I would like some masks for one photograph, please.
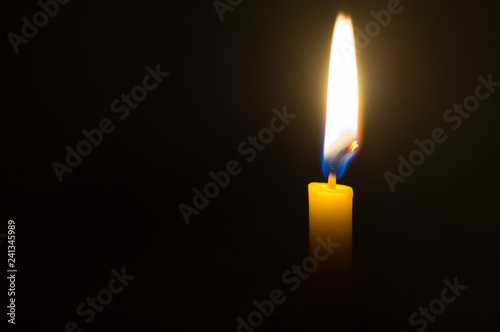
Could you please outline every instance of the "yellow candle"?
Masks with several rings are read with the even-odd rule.
[[[354,37],[352,24],[349,18],[339,16],[335,24],[330,59],[326,121],[323,155],[323,167],[324,175],[329,178],[327,183],[310,183],[308,187],[309,205],[309,228],[310,256],[322,261],[318,257],[319,246],[325,247],[325,243],[329,244],[331,257],[319,263],[317,271],[313,277],[314,281],[315,297],[322,297],[348,293],[352,270],[352,208],[353,192],[352,188],[344,185],[337,184],[337,180],[341,177],[346,166],[357,147],[358,133],[358,89]]]
[[[310,254],[313,258],[315,249],[319,246],[318,238],[335,243],[340,244],[335,250],[332,257],[326,262],[324,266],[331,267],[330,271],[335,274],[347,274],[346,277],[350,274],[352,258],[352,207],[353,191],[351,187],[337,184],[334,190],[328,188],[326,183],[319,183],[315,182],[308,185],[309,205],[309,232]],[[325,272],[327,268],[322,268],[320,272]]]
[[[352,298],[351,294],[352,282],[352,207],[353,191],[351,187],[336,184],[334,189],[328,189],[328,183],[309,183],[308,189],[309,201],[309,226],[310,256],[319,260],[318,267],[312,276],[310,290],[311,330],[323,330],[325,326],[331,326],[332,330],[345,331],[351,331],[352,317]],[[328,248],[330,254],[326,255]]]
[[[345,331],[350,330],[352,311],[351,285],[352,281],[352,212],[353,188],[337,183],[357,146],[358,136],[358,95],[357,74],[353,28],[350,19],[339,16],[335,24],[330,59],[325,135],[323,153],[323,171],[328,183],[311,182],[308,187],[309,209],[309,239],[311,260],[317,260],[317,268],[311,278],[311,290],[312,330],[324,329],[324,326],[330,326],[334,329]]]

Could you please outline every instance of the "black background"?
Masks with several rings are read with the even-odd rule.
[[[320,163],[332,28],[340,10],[352,15],[354,25],[362,29],[373,19],[369,11],[386,9],[387,1],[244,1],[220,20],[211,1],[71,1],[15,55],[7,37],[8,32],[20,33],[23,15],[30,18],[39,8],[35,1],[8,1],[3,4],[2,91],[3,222],[0,231],[7,233],[7,219],[16,220],[17,274],[17,330],[63,331],[67,321],[76,320],[84,331],[117,330],[236,331],[238,315],[246,318],[254,308],[251,301],[267,299],[274,288],[284,289],[287,299],[256,331],[308,330],[307,281],[294,293],[281,281],[282,273],[308,256],[307,183],[324,180]],[[443,1],[415,0],[402,2],[403,10],[357,54],[363,132],[359,151],[340,182],[354,187],[355,330],[416,331],[408,322],[408,316],[440,295],[444,279],[457,279],[469,287],[428,327],[427,331],[499,331],[498,167],[497,144],[500,92],[495,92],[455,131],[441,119],[445,110],[474,92],[479,74],[500,82],[498,9],[492,1]],[[187,225],[178,210],[179,203],[191,204],[193,187],[201,188],[210,180],[208,172],[222,170],[232,158],[240,162],[243,171]],[[59,183],[50,165],[54,161],[64,162],[66,144],[74,147],[83,137],[80,130],[96,128],[106,116],[117,126],[88,157]],[[413,140],[428,138],[437,126],[444,129],[449,138],[392,193],[383,176],[385,171],[397,172],[399,154],[407,157],[416,147]],[[88,325],[75,312],[77,305],[107,286],[111,270],[124,268],[136,278]],[[170,74],[123,122],[109,109],[112,101],[142,82],[146,66],[157,66]],[[238,144],[268,125],[273,109],[285,107],[297,117],[249,164],[237,151]],[[4,239],[0,247],[7,251]]]

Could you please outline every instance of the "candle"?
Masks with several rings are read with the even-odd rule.
[[[352,24],[349,18],[339,16],[335,24],[330,59],[326,120],[323,154],[323,172],[328,181],[324,183],[313,182],[308,185],[309,207],[309,245],[311,258],[317,256],[321,243],[330,242],[335,249],[331,257],[324,262],[320,262],[319,266],[312,279],[313,299],[317,302],[324,303],[337,301],[336,312],[344,316],[349,309],[349,304],[340,302],[349,302],[350,285],[352,270],[352,206],[353,192],[352,188],[344,185],[337,184],[357,147],[358,135],[358,89],[354,37]],[[318,311],[330,310],[332,307],[325,306]],[[318,307],[312,306],[317,311]]]
[[[325,265],[327,267],[337,267],[335,274],[342,273],[349,273],[351,265],[352,253],[352,205],[353,191],[351,187],[342,185],[336,185],[336,190],[327,189],[327,183],[310,183],[308,187],[309,195],[309,227],[310,249],[310,255],[314,256],[314,250],[319,246],[318,238],[339,244],[332,257]]]

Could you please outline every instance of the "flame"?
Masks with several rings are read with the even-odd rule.
[[[355,141],[349,146],[348,151],[349,152],[353,152],[358,146],[357,141]]]
[[[358,89],[354,34],[351,19],[340,15],[338,16],[334,30],[330,59],[326,122],[323,155],[323,169],[325,177],[328,176],[332,163],[335,159],[335,167],[338,180],[342,175],[344,170],[353,153],[357,146],[358,134]]]

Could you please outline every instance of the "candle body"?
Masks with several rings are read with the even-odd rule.
[[[351,187],[336,184],[336,190],[329,190],[326,183],[310,183],[308,187],[309,203],[309,246],[310,256],[318,262],[317,270],[311,274],[311,309],[313,313],[314,320],[318,326],[335,322],[334,326],[342,326],[345,331],[349,331],[352,317],[352,298],[351,294],[352,274],[352,207],[353,191]]]
[[[314,257],[314,250],[319,244],[317,238],[322,238],[326,241],[329,236],[331,241],[340,245],[334,252],[326,265],[333,266],[339,269],[338,273],[344,274],[346,273],[350,274],[352,267],[352,207],[353,191],[351,187],[340,185],[336,185],[336,190],[329,190],[326,183],[310,183],[308,187],[309,201],[309,241],[310,255]]]

